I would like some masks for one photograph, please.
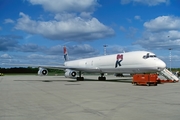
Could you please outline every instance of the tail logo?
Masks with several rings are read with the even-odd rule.
[[[66,62],[68,60],[68,56],[66,47],[64,45],[63,49],[64,53],[64,58]]]

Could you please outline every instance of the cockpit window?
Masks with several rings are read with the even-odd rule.
[[[156,57],[156,55],[151,55],[148,57]]]
[[[155,58],[157,56],[155,55],[151,55],[148,53],[142,57],[145,59],[150,58]]]

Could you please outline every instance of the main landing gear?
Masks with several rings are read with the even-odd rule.
[[[79,81],[84,81],[84,77],[80,76],[83,74],[81,73],[83,72],[79,71],[79,77],[76,77],[76,80]],[[98,77],[98,80],[101,81],[105,81],[106,80],[106,76],[105,78],[104,73],[101,73],[101,76]]]
[[[84,77],[81,77],[82,72],[80,70],[79,73],[79,77],[76,78],[77,81],[84,81]]]
[[[99,81],[105,81],[106,80],[106,76],[105,78],[104,73],[101,73],[101,76],[99,77],[98,78]]]

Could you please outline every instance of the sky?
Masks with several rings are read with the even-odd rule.
[[[123,52],[143,50],[149,51],[154,53],[166,63],[167,67],[180,68],[180,0],[99,0],[0,0],[0,60],[1,62],[0,67],[7,67],[3,64],[19,64],[50,65],[61,64],[64,62],[63,55],[63,46],[67,47],[69,58],[71,60],[104,55],[104,45],[107,45],[106,50],[106,54],[113,54]]]

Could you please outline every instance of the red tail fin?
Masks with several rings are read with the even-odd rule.
[[[66,46],[64,46],[63,48],[64,54],[64,58],[66,62],[68,60],[68,56]]]

